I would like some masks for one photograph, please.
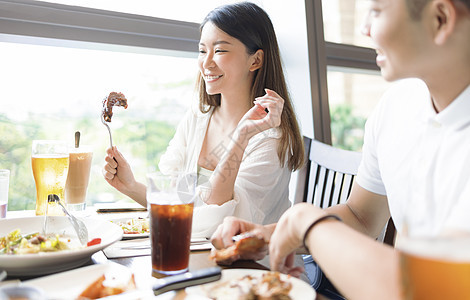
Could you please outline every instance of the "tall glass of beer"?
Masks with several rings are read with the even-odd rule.
[[[402,288],[402,299],[409,300],[415,300],[462,299],[470,299],[470,232],[460,228],[447,228],[434,233],[419,230],[419,218],[415,216],[415,220],[411,220],[407,215],[403,234],[397,240],[396,246],[400,255],[400,265]]]
[[[36,215],[43,215],[47,212],[48,215],[63,215],[61,208],[55,203],[47,204],[47,196],[50,194],[57,194],[61,200],[64,199],[64,190],[68,172],[69,162],[69,155],[66,141],[52,140],[34,140],[32,143],[32,167],[36,188],[37,197],[36,198]]]
[[[170,275],[181,273],[187,271],[189,263],[190,245],[193,212],[195,193],[195,189],[197,181],[195,174],[176,174],[166,175],[158,172],[147,175],[147,202],[150,215],[151,257],[153,271],[161,274]]]

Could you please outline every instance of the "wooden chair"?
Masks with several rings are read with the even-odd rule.
[[[361,159],[362,153],[340,149],[306,137],[304,137],[304,144],[306,156],[306,162],[303,168],[300,169],[298,173],[296,191],[294,200],[294,204],[301,202],[307,202],[322,208],[326,208],[336,204],[345,203],[350,193]],[[378,238],[378,240],[393,246],[395,237],[395,228],[391,218]]]

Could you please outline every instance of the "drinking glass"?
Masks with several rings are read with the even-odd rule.
[[[197,182],[195,174],[187,174],[183,173],[167,175],[157,172],[147,175],[147,202],[150,215],[151,257],[153,271],[168,275],[178,274],[187,271],[189,262],[191,231],[195,192],[195,188]]]
[[[397,247],[400,257],[400,267],[403,299],[410,300],[470,299],[470,233],[465,230],[448,228],[445,233],[433,234],[419,230],[419,221],[411,219],[411,215],[405,216],[403,233],[397,241]]]
[[[63,215],[61,208],[55,203],[48,204],[47,198],[49,194],[55,194],[59,196],[62,201],[64,198],[64,193],[69,164],[69,156],[67,144],[65,141],[53,140],[34,140],[32,143],[32,167],[36,188],[37,197],[36,200],[36,215],[43,215],[47,212],[48,215]]]
[[[69,148],[69,165],[67,178],[65,188],[65,202],[68,211],[84,211],[86,207],[86,196],[90,175],[91,166],[93,154],[92,146],[81,145],[77,148]]]
[[[0,218],[5,218],[6,216],[8,200],[9,185],[9,181],[10,171],[6,169],[0,169]]]

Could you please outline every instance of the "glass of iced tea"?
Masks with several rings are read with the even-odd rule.
[[[69,164],[69,155],[66,141],[52,140],[34,140],[32,143],[32,167],[36,188],[37,195],[36,202],[36,215],[43,215],[47,212],[48,215],[63,215],[61,208],[55,203],[47,204],[47,196],[50,194],[57,194],[62,199],[64,199],[64,195],[65,185],[67,177]]]
[[[89,180],[93,154],[92,146],[81,145],[77,148],[74,147],[69,149],[69,166],[65,189],[65,200],[68,211],[83,211],[86,207],[86,197]]]
[[[153,271],[161,274],[170,275],[181,273],[187,271],[189,262],[191,231],[195,192],[197,182],[195,174],[187,174],[183,173],[167,175],[158,172],[147,174],[147,201],[150,214],[151,259]]]

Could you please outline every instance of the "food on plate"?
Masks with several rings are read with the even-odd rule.
[[[113,115],[113,106],[121,106],[125,108],[125,110],[128,106],[126,97],[121,93],[115,92],[111,92],[108,97],[103,100],[103,118],[105,122],[111,122],[111,119]]]
[[[239,235],[236,240],[237,240],[234,244],[226,248],[216,250],[211,253],[210,258],[215,260],[218,263],[224,264],[228,262],[233,258],[249,253],[255,253],[259,251],[268,244],[263,238],[247,233],[247,234]]]
[[[93,282],[87,287],[82,292],[77,299],[97,299],[109,296],[116,295],[129,291],[136,289],[136,285],[134,275],[133,273],[129,279],[130,280],[123,281],[119,279],[123,279],[105,274],[102,274],[98,279]]]
[[[292,299],[289,295],[292,285],[290,281],[290,276],[286,275],[283,281],[279,272],[267,272],[256,275],[246,275],[242,277],[232,279],[209,285],[203,287],[207,297],[218,300],[231,299],[245,300],[260,299],[272,299],[284,300]]]
[[[95,238],[91,240],[87,243],[87,247],[95,245],[99,245],[101,242],[101,238]]]
[[[38,232],[30,234],[22,235],[20,229],[14,230],[4,237],[0,237],[0,254],[23,254],[43,252],[52,252],[77,248],[77,246],[72,246],[70,238],[64,237],[58,234],[51,236],[44,236],[38,233]]]
[[[138,217],[140,218],[134,218],[123,221],[115,221],[114,223],[121,227],[123,231],[124,234],[145,234],[150,232],[149,222],[149,218],[144,218]]]

